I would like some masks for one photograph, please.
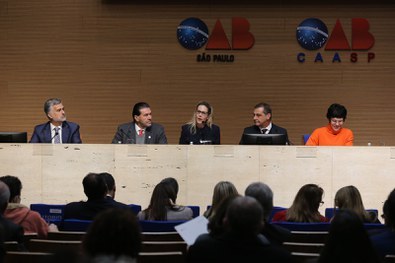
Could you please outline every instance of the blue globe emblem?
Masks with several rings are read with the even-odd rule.
[[[177,28],[177,37],[179,42],[183,47],[187,49],[194,50],[198,49],[202,47],[207,43],[209,35],[207,25],[201,20],[197,18],[187,18],[187,19],[183,20]]]
[[[328,38],[328,31],[327,27],[321,20],[314,18],[308,18],[300,23],[296,31],[297,40],[302,47],[308,50],[315,50],[319,49],[324,46]]]

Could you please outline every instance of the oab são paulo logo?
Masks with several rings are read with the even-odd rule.
[[[351,37],[347,38],[346,34],[343,28],[341,21],[337,19],[336,23],[330,34],[326,25],[322,20],[315,18],[308,18],[301,22],[297,28],[296,35],[297,40],[300,46],[307,50],[312,51],[319,50],[324,47],[324,51],[336,51],[333,55],[330,52],[330,58],[324,58],[321,52],[314,53],[310,52],[308,54],[301,52],[297,54],[297,60],[302,63],[306,61],[323,62],[328,59],[333,62],[342,62],[342,58],[344,57],[353,63],[360,61],[364,61],[370,63],[375,57],[375,53],[369,51],[374,45],[375,39],[370,30],[370,26],[368,20],[364,18],[351,18]],[[343,53],[341,54],[337,51],[346,51],[350,52],[349,57]]]
[[[235,62],[235,55],[227,53],[225,55],[223,51],[238,50],[247,50],[253,47],[255,40],[254,36],[250,31],[250,24],[247,19],[239,17],[232,18],[231,23],[231,43],[226,34],[221,21],[218,18],[210,34],[207,26],[203,21],[198,18],[191,17],[183,20],[177,28],[177,37],[180,44],[185,48],[189,50],[196,50],[205,46],[205,50],[217,51],[217,53],[207,53],[198,54],[196,58],[198,62]]]

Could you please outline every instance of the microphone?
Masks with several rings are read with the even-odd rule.
[[[53,137],[52,136],[49,142],[50,143],[52,143],[52,140],[57,136],[59,136],[59,132],[57,131],[55,131],[55,133]]]
[[[124,132],[123,129],[119,129],[119,131],[125,138],[126,136],[127,142],[128,143],[134,144],[132,143],[134,143],[134,139],[130,137],[130,134]],[[118,144],[122,144],[122,140],[118,140]]]

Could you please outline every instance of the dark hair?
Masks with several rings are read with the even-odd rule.
[[[50,111],[52,106],[57,105],[62,103],[62,100],[58,98],[51,98],[47,100],[44,104],[44,111],[47,115]]]
[[[379,262],[368,235],[359,216],[350,210],[340,210],[334,217],[331,223],[327,240],[318,260],[319,263],[330,263],[334,262],[345,263],[353,262],[364,263],[372,263]]]
[[[324,192],[322,188],[315,184],[306,184],[300,188],[296,195],[292,205],[287,211],[286,218],[287,221],[298,222],[321,222],[321,216],[318,209],[322,200],[322,197]]]
[[[383,206],[383,211],[385,220],[385,224],[394,230],[395,230],[395,189],[393,190],[392,190],[388,197]]]
[[[4,176],[0,177],[0,181],[4,182],[8,187],[10,192],[9,202],[11,202],[15,197],[16,196],[21,195],[22,184],[18,177],[13,176],[9,175]]]
[[[102,172],[104,173],[100,173],[100,177],[101,175],[104,179],[108,189],[108,191],[113,190],[115,186],[115,181],[113,177],[110,173],[106,172]]]
[[[330,118],[343,118],[343,120],[346,120],[347,114],[347,109],[342,105],[335,103],[331,105],[330,105],[327,111],[327,115],[326,116],[329,121],[332,119]]]
[[[148,103],[144,102],[139,102],[135,104],[133,108],[132,113],[133,119],[135,115],[136,116],[138,116],[142,113],[141,112],[140,110],[144,108],[150,108],[150,105]]]
[[[167,208],[178,210],[177,206],[174,205],[176,200],[176,195],[174,189],[170,184],[161,182],[156,185],[153,191],[150,202],[148,208],[144,210],[146,220],[154,220],[163,221],[167,220]]]
[[[94,173],[89,173],[89,174],[85,176],[82,183],[83,183],[84,193],[85,193],[89,200],[95,200],[104,198],[107,193],[108,190],[107,185],[104,178],[100,174]]]
[[[117,258],[121,256],[129,256],[135,258],[137,257],[141,247],[141,233],[139,225],[135,215],[130,210],[126,209],[113,208],[104,211],[99,214],[88,229],[82,243],[84,251],[90,256],[93,257],[101,255],[111,255]]]
[[[229,226],[229,230],[236,234],[240,236],[254,236],[258,234],[262,229],[264,220],[263,219],[263,211],[262,207],[255,198],[246,196],[247,197],[237,197],[232,200],[227,210],[225,220]]]
[[[8,186],[4,183],[5,182],[0,181],[0,215],[3,214],[7,207],[9,201],[10,193]]]
[[[254,182],[256,183],[252,183],[246,188],[245,192],[245,196],[249,196],[255,198],[261,205],[263,209],[264,217],[265,221],[266,219],[266,222],[271,214],[273,207],[273,193],[269,186],[263,183],[259,182]]]
[[[175,196],[174,201],[175,204],[177,197],[179,189],[179,187],[178,183],[176,179],[172,177],[168,177],[163,179],[162,179],[161,183],[168,184],[174,189]]]
[[[209,223],[208,223],[207,227],[210,233],[210,235],[215,236],[219,236],[223,234],[225,232],[224,219],[226,215],[226,212],[230,204],[236,197],[241,196],[239,195],[231,195],[226,197],[218,204],[218,205],[215,211],[209,219]]]
[[[263,108],[263,112],[266,114],[270,113],[272,117],[272,110],[270,105],[266,103],[262,102],[257,104],[256,104],[254,108],[255,109],[263,107],[261,108]]]

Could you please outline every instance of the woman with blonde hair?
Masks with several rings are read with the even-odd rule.
[[[233,183],[232,183],[228,181],[219,181],[215,186],[213,192],[212,204],[210,208],[204,213],[204,216],[208,218],[212,216],[215,212],[221,202],[221,201],[230,196],[234,196],[239,195],[237,190]]]
[[[363,204],[361,195],[358,189],[355,186],[351,185],[340,188],[336,193],[335,198],[335,206],[341,210],[346,209],[354,211],[360,218],[364,223],[379,223],[377,216],[374,212],[370,213],[366,211]]]
[[[191,120],[191,121],[182,126],[181,137],[180,135],[179,144],[220,144],[220,129],[218,125],[213,124],[213,108],[208,102],[202,101],[197,104]]]
[[[323,203],[322,199],[324,192],[322,188],[315,184],[307,184],[302,186],[296,195],[292,205],[289,209],[282,211],[278,212],[274,215],[272,220],[273,222],[277,221],[300,222],[312,223],[313,222],[328,222],[329,220],[320,214],[318,210],[320,205]]]

